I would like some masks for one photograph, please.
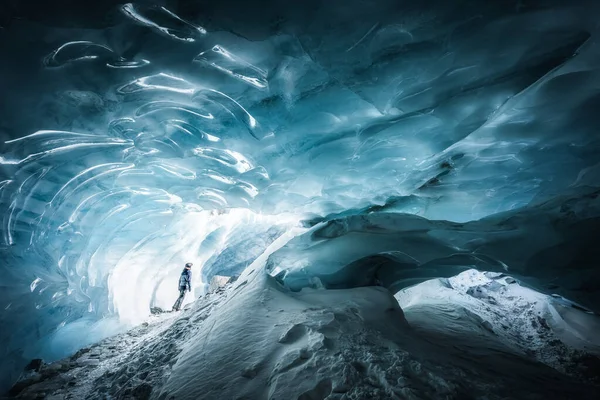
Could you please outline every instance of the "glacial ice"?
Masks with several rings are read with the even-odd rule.
[[[579,326],[592,326],[599,308],[599,162],[598,119],[600,68],[598,5],[587,1],[534,3],[430,0],[422,3],[311,0],[300,4],[271,0],[261,4],[223,1],[200,5],[187,1],[145,1],[123,4],[74,5],[63,14],[50,6],[0,5],[0,51],[4,55],[0,77],[0,342],[0,391],[5,389],[33,357],[53,361],[145,321],[151,307],[170,308],[176,294],[175,283],[184,262],[195,263],[193,299],[203,294],[212,275],[237,276],[262,257],[266,265],[263,276],[243,296],[263,290],[328,306],[325,293],[364,294],[365,299],[384,295],[380,286],[432,302],[433,286],[471,269],[509,275],[540,296],[555,295],[571,308],[588,310]],[[291,240],[269,257],[264,251],[284,237]],[[448,295],[456,305],[477,314],[457,294]],[[250,318],[255,298],[239,308]],[[221,323],[241,330],[239,320]],[[431,288],[417,296],[412,288]]]
[[[451,277],[470,268],[508,274],[548,294],[558,294],[576,301],[597,312],[600,299],[595,284],[600,277],[595,265],[597,250],[595,240],[599,228],[596,223],[600,210],[599,190],[587,190],[576,195],[564,195],[543,203],[492,215],[479,220],[464,223],[430,220],[419,216],[382,211],[356,214],[324,221],[310,221],[316,225],[306,233],[291,241],[269,260],[268,272],[290,289],[296,290],[317,285],[332,288],[381,285],[394,292],[435,277]]]
[[[221,46],[217,45],[211,49],[201,53],[193,60],[202,63],[217,69],[253,86],[260,89],[267,89],[268,83],[266,79],[266,72],[250,64],[231,53]]]
[[[170,38],[186,42],[192,42],[196,41],[196,36],[206,35],[206,30],[200,26],[195,25],[183,19],[165,7],[156,5],[147,6],[142,4],[126,3],[120,9],[125,15],[141,25],[147,26]]]
[[[106,46],[94,43],[90,41],[76,41],[64,44],[45,57],[44,64],[48,67],[61,67],[67,64],[76,62],[96,60],[105,63],[106,66],[113,68],[138,68],[146,65],[150,62],[144,59],[136,60],[127,60],[121,56],[117,56],[113,50]]]

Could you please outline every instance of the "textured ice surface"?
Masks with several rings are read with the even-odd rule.
[[[180,268],[185,261],[195,261],[194,288],[197,296],[214,274],[236,275],[297,221],[325,224],[312,229],[328,235],[319,239],[305,234],[273,257],[281,263],[269,267],[289,286],[353,287],[380,283],[395,290],[434,277],[453,275],[466,269],[504,270],[545,293],[556,293],[598,311],[597,188],[599,184],[599,92],[598,3],[593,1],[484,2],[479,0],[407,2],[386,0],[242,2],[144,1],[123,4],[112,0],[87,3],[61,0],[53,2],[1,2],[0,7],[0,143],[0,325],[0,352],[2,385],[34,355],[52,359],[142,320],[151,306],[169,307]],[[346,223],[356,227],[356,231],[335,230]],[[387,271],[384,277],[374,277],[374,271]]]
[[[410,214],[359,211],[355,214],[319,222],[309,231],[291,241],[270,258],[268,268],[270,274],[293,290],[309,287],[341,288],[359,286],[381,285],[396,291],[434,277],[450,277],[470,268],[510,274],[537,289],[548,294],[557,293],[578,302],[598,313],[600,300],[597,239],[600,227],[597,221],[600,216],[600,191],[588,188],[588,193],[562,196],[545,202],[489,216],[479,220],[465,223],[431,220]]]

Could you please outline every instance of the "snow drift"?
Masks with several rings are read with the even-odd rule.
[[[267,258],[265,254],[249,267],[236,282],[221,290],[203,297],[177,317],[155,320],[114,339],[108,339],[65,360],[43,366],[16,385],[12,392],[19,397],[73,394],[87,398],[219,399],[223,398],[314,399],[481,398],[594,398],[598,390],[596,354],[600,351],[600,343],[593,333],[598,327],[597,316],[584,337],[573,335],[585,312],[555,302],[552,298],[522,287],[499,274],[493,274],[491,279],[473,270],[449,280],[432,280],[397,294],[406,314],[386,288],[366,287],[347,289],[306,289],[291,293],[263,271]],[[580,315],[575,318],[552,318],[552,312],[558,315]],[[514,314],[520,314],[519,324],[514,324]],[[562,343],[569,336],[569,346]]]

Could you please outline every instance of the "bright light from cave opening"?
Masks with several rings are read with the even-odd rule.
[[[108,293],[108,311],[96,310],[97,302],[89,301],[88,313],[75,321],[64,320],[53,333],[28,351],[26,356],[55,360],[72,353],[83,346],[94,343],[148,320],[150,307],[170,310],[178,295],[178,284],[179,276],[186,262],[193,262],[192,291],[185,297],[184,306],[206,293],[208,283],[204,279],[203,270],[208,260],[226,250],[237,229],[242,228],[250,236],[257,226],[282,226],[291,227],[298,224],[299,216],[289,213],[273,215],[260,214],[245,208],[207,210],[190,204],[183,212],[175,213],[169,210],[162,211],[169,216],[168,223],[146,225],[151,231],[132,246],[125,230],[102,250],[109,255],[97,259],[93,257],[88,266],[90,287],[98,291],[102,284],[102,271],[111,270],[106,282]],[[31,284],[31,291],[37,293],[39,288],[49,287],[44,279],[37,277]],[[69,287],[68,297],[80,296],[76,287]],[[129,248],[124,255],[113,258],[109,254],[119,255],[125,243]],[[98,319],[98,311],[104,317]],[[87,336],[80,337],[84,330]]]
[[[274,224],[291,223],[295,218],[290,215],[269,216],[256,213],[248,209],[239,208],[226,210],[206,210],[185,213],[166,229],[160,230],[139,242],[121,258],[113,268],[108,280],[109,298],[113,310],[124,324],[136,324],[147,318],[149,307],[171,308],[178,294],[177,289],[179,275],[185,262],[193,262],[192,293],[186,297],[184,304],[191,302],[204,293],[208,283],[202,280],[202,270],[206,262],[213,256],[222,252],[226,247],[229,233],[239,224],[270,223]]]

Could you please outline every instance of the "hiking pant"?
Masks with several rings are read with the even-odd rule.
[[[180,293],[178,298],[173,306],[173,310],[178,311],[180,309],[185,296],[186,290],[188,289],[184,288],[180,288],[179,291]]]

